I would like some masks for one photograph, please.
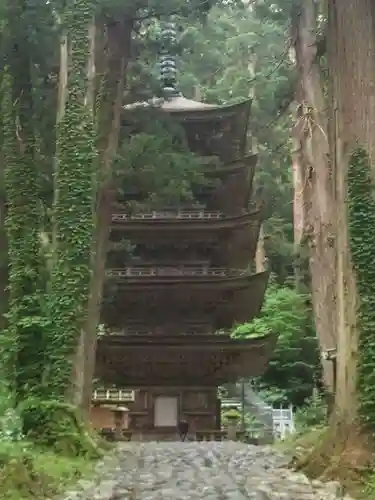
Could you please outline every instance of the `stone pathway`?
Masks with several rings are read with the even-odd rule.
[[[270,447],[253,446],[234,442],[190,442],[184,443],[176,442],[154,443],[122,443],[116,455],[107,458],[98,465],[96,482],[81,482],[77,490],[64,496],[62,500],[207,500],[335,500],[341,498],[351,500],[349,496],[341,496],[337,483],[322,484],[318,481],[311,482],[303,475],[286,469],[287,459]]]

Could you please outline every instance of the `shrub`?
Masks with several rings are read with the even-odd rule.
[[[298,409],[295,415],[295,423],[297,431],[303,431],[308,428],[321,426],[327,423],[328,413],[328,408],[326,403],[320,395],[314,395],[307,401],[306,405]]]

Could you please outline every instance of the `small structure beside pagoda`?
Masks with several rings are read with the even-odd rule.
[[[104,386],[134,391],[134,399],[127,401],[127,427],[133,435],[152,439],[175,438],[178,420],[188,420],[192,435],[215,434],[220,428],[220,401],[217,395],[218,385],[261,375],[265,370],[276,341],[274,334],[250,340],[233,340],[228,333],[235,323],[250,321],[260,312],[268,280],[268,272],[254,274],[251,269],[262,219],[262,208],[251,200],[256,158],[246,150],[247,125],[249,120],[250,101],[223,107],[193,102],[181,97],[173,97],[160,106],[160,113],[167,113],[184,127],[190,150],[202,157],[202,169],[206,175],[216,179],[215,186],[202,186],[196,196],[201,208],[176,207],[130,214],[119,199],[113,206],[111,236],[113,242],[125,239],[138,246],[141,256],[135,261],[129,260],[121,246],[113,245],[107,259],[107,283],[102,310],[102,321],[109,333],[98,338],[96,376]],[[93,419],[96,427],[101,427],[100,417],[105,421],[103,406],[93,402]]]

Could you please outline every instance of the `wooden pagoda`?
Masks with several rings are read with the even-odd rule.
[[[134,432],[160,436],[175,432],[178,419],[187,419],[193,432],[220,429],[220,403],[217,396],[217,387],[225,383],[260,375],[265,369],[276,340],[273,335],[249,340],[233,340],[227,333],[235,323],[250,321],[260,312],[268,279],[268,273],[253,274],[251,270],[256,248],[262,215],[261,207],[252,201],[252,185],[257,157],[248,154],[246,148],[247,127],[251,102],[221,107],[199,103],[176,96],[159,105],[160,112],[169,114],[184,126],[190,149],[200,155],[205,174],[217,179],[214,185],[206,185],[197,191],[197,198],[203,209],[177,207],[129,215],[120,199],[113,207],[111,237],[112,243],[125,238],[137,247],[137,258],[129,259],[119,245],[114,244],[108,254],[106,296],[102,309],[102,321],[109,332],[98,339],[96,373],[104,388],[115,387],[132,391],[133,397],[126,402],[128,427]],[[134,185],[127,195],[136,196]]]

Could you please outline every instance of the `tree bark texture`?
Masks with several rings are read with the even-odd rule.
[[[327,107],[322,88],[321,71],[317,57],[316,13],[314,0],[304,0],[294,15],[293,24],[293,31],[297,69],[299,74],[300,86],[298,109],[298,120],[295,126],[295,132],[301,144],[301,159],[303,163],[303,184],[302,188],[303,204],[306,215],[302,239],[309,245],[309,264],[311,276],[311,288],[316,330],[322,351],[336,347],[336,285],[335,280],[336,250],[335,227],[335,205],[332,174],[329,154],[327,112]],[[331,391],[333,387],[333,369],[328,363],[324,367],[324,378],[327,386]]]
[[[357,356],[359,331],[357,324],[358,297],[356,287],[356,279],[351,260],[348,229],[347,198],[347,171],[350,154],[357,144],[366,149],[372,161],[374,175],[375,161],[375,8],[375,4],[370,0],[328,0],[328,35],[327,39],[331,89],[331,103],[330,137],[332,164],[335,180],[337,216],[337,308],[338,316],[337,387],[335,405],[336,411],[344,422],[349,424],[357,418],[357,400],[356,396],[357,378]]]
[[[372,161],[373,168],[375,169],[375,136],[374,132],[375,114],[375,7],[373,0],[329,0],[329,36],[328,45],[335,48],[335,60],[330,62],[330,69],[332,69],[332,76],[336,81],[337,110],[340,118],[342,138],[344,145],[351,147],[356,139],[362,147],[366,148]],[[338,73],[334,75],[332,63]]]
[[[265,248],[265,239],[264,228],[263,223],[260,228],[259,235],[256,252],[255,259],[255,264],[256,272],[259,273],[264,272],[266,269],[267,260]]]

